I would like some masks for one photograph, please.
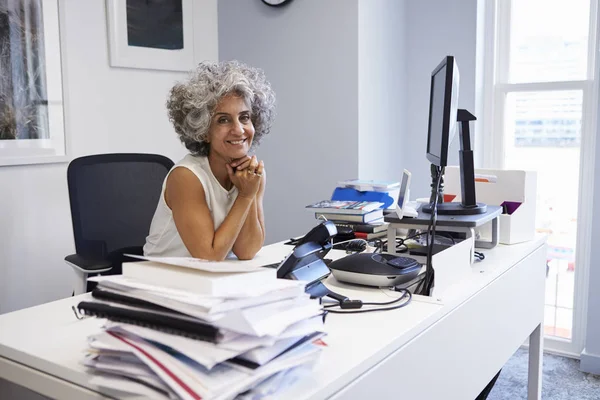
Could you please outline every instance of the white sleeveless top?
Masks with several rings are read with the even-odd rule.
[[[207,157],[188,154],[170,170],[163,183],[161,194],[156,210],[151,223],[150,230],[143,248],[145,256],[191,257],[177,230],[171,210],[165,202],[164,195],[168,176],[175,168],[182,167],[186,168],[193,172],[201,183],[204,189],[206,200],[214,225],[215,231],[219,227],[229,212],[238,195],[238,191],[235,186],[229,191],[222,187],[212,172]]]

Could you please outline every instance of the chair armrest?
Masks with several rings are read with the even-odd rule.
[[[65,257],[66,263],[83,273],[100,273],[108,271],[112,269],[112,262],[105,260],[96,260],[83,257],[77,254],[72,254]]]

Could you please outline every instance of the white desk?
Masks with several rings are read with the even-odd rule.
[[[473,399],[528,337],[530,341],[529,386],[529,399],[539,399],[541,391],[541,354],[545,275],[545,242],[542,238],[522,244],[510,246],[500,245],[487,252],[485,262],[473,266],[471,275],[445,292],[443,300],[415,296],[412,304],[402,309],[375,313],[344,315],[330,314],[327,318],[328,344],[313,372],[286,391],[277,395],[277,399],[361,399],[368,398]],[[0,316],[0,377],[53,398],[70,399],[93,399],[104,398],[89,382],[89,376],[80,362],[86,347],[86,337],[100,327],[96,319],[77,320],[70,307],[90,295],[81,295]],[[395,293],[347,286],[329,278],[327,285],[351,298],[378,301],[389,299]],[[269,251],[285,256],[291,247],[278,244],[269,247]]]

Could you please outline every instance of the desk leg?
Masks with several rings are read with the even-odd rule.
[[[387,239],[388,246],[387,247],[387,253],[392,254],[396,254],[396,248],[395,243],[397,232],[396,228],[391,223],[388,227],[387,234],[388,238]]]
[[[543,328],[541,323],[534,330],[529,337],[529,355],[528,378],[528,400],[541,400],[542,373],[543,339]]]

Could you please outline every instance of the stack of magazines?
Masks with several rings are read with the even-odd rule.
[[[306,295],[303,282],[277,279],[275,269],[259,268],[235,261],[217,263],[192,259],[154,259],[150,261],[124,263],[122,275],[89,278],[97,283],[90,300],[80,302],[77,307],[81,314],[102,319],[99,331],[88,338],[89,346],[83,362],[93,376],[90,382],[109,395],[119,398],[211,399],[257,398],[275,395],[308,372],[324,347],[324,317],[320,303]]]

